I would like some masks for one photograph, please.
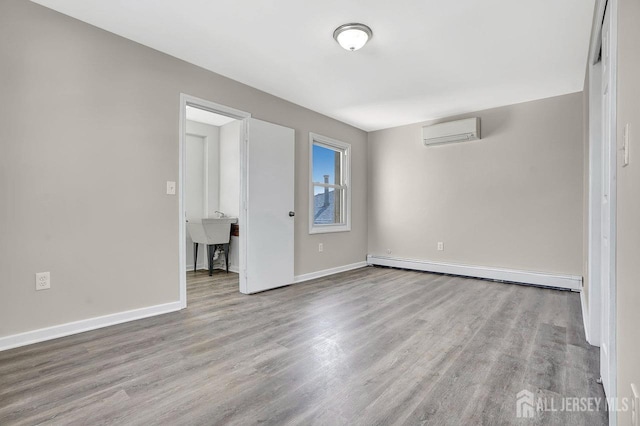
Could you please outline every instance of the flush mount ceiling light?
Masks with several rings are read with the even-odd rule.
[[[358,23],[351,23],[339,26],[334,32],[333,35],[334,39],[346,50],[354,51],[363,47],[373,35],[372,30],[366,25]]]

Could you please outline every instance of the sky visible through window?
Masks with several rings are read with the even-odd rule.
[[[335,153],[336,151],[313,144],[313,181],[315,182],[324,183],[324,175],[329,175],[329,183],[335,184]],[[316,194],[324,192],[324,188],[320,187],[314,187],[314,194]]]

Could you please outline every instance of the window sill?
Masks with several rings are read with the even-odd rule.
[[[328,225],[320,226],[316,225],[309,229],[309,234],[319,234],[328,233],[345,232],[349,232],[351,229],[350,225]]]

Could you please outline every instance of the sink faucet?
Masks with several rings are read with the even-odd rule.
[[[219,214],[220,218],[224,218],[225,216],[225,214],[223,212],[219,211],[217,211],[213,212]]]

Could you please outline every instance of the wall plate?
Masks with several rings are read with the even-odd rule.
[[[35,276],[35,288],[37,291],[42,290],[49,289],[50,287],[50,272],[43,272],[41,273],[36,273]]]

